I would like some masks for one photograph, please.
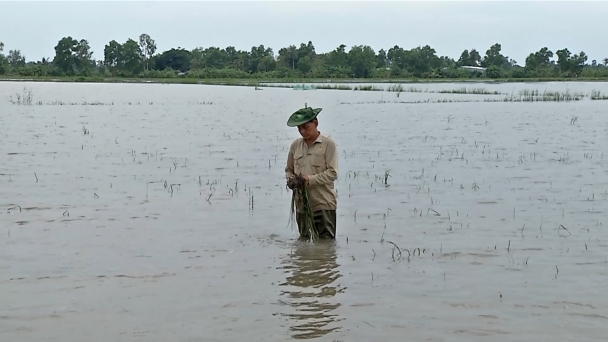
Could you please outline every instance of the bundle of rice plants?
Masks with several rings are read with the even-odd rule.
[[[290,221],[293,227],[297,212],[302,212],[304,218],[301,223],[304,227],[301,227],[302,231],[307,232],[310,241],[316,241],[319,237],[314,225],[314,217],[307,188],[304,179],[300,176],[288,180],[288,187],[293,190],[292,195],[291,206]]]

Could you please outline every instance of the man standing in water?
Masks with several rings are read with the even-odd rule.
[[[333,183],[337,179],[338,167],[338,159],[335,142],[329,137],[318,130],[318,121],[317,117],[322,108],[314,108],[306,106],[293,113],[286,122],[289,127],[297,127],[301,136],[292,142],[289,151],[285,170],[288,186],[293,189],[290,180],[301,178],[301,182],[308,191],[309,199],[314,218],[314,226],[320,238],[336,239],[336,220],[337,198]],[[308,232],[303,229],[305,216],[302,212],[297,212],[296,216],[300,237],[308,238]]]

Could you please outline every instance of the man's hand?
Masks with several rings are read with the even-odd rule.
[[[304,176],[301,177],[304,179],[304,185],[308,185],[309,183],[309,176],[306,175]]]
[[[299,177],[293,177],[288,179],[286,183],[289,188],[293,190],[294,189],[299,187],[306,186],[309,184],[309,176],[301,176]]]
[[[296,185],[294,181],[294,178],[292,177],[288,179],[287,178],[286,183],[287,187],[292,190],[294,189]]]

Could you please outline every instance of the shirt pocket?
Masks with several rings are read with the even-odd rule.
[[[313,171],[315,174],[322,173],[326,168],[325,160],[325,156],[323,152],[315,152],[310,156],[311,160],[311,164]]]
[[[304,167],[304,154],[300,153],[295,153],[293,157],[294,159],[294,174],[297,175],[301,175]]]

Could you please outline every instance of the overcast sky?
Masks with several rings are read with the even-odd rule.
[[[28,60],[39,60],[43,57],[54,57],[54,47],[61,38],[67,36],[88,40],[96,59],[103,59],[103,47],[112,39],[121,43],[130,38],[136,39],[142,33],[147,33],[154,39],[160,52],[175,47],[188,48],[216,46],[250,50],[252,46],[262,44],[273,49],[276,54],[281,47],[312,41],[318,53],[330,51],[341,45],[369,45],[377,51],[398,45],[407,49],[428,44],[436,50],[438,55],[446,55],[456,59],[464,49],[476,48],[482,55],[493,43],[501,43],[503,53],[523,65],[528,54],[546,46],[554,52],[565,47],[573,53],[586,52],[590,63],[594,58],[600,61],[608,56],[608,1],[582,2],[541,1],[535,2],[505,1],[473,1],[469,2],[443,1],[358,2],[284,1],[258,2],[156,1],[152,2],[136,1],[73,1],[69,2],[33,1],[0,1],[0,41],[5,43],[5,55],[9,49],[19,49]]]

